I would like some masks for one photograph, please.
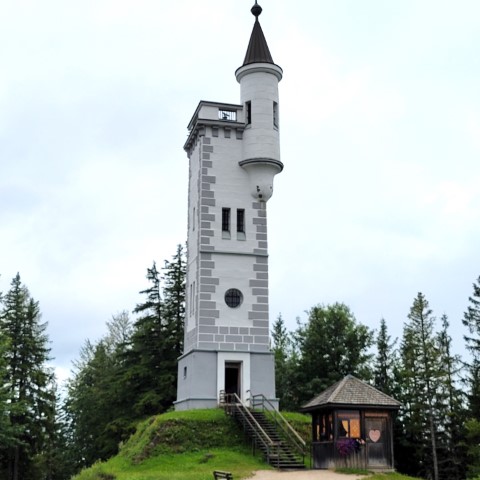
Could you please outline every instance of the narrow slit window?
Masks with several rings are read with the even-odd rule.
[[[277,102],[273,102],[273,125],[277,128],[279,127],[278,114],[278,104]]]
[[[245,210],[243,209],[237,209],[237,232],[240,233],[245,233]]]
[[[194,303],[193,294],[193,284],[190,284],[190,297],[189,302],[190,300],[190,306],[189,310],[190,316],[193,315],[193,307]]]
[[[193,285],[193,299],[192,297],[193,303],[193,315],[196,315],[196,303],[195,299],[196,293],[196,284],[194,280]]]
[[[222,232],[230,232],[230,208],[222,208]]]
[[[252,117],[251,110],[251,101],[247,101],[246,104],[246,124],[249,125],[251,124]]]
[[[194,232],[196,225],[196,210],[194,206],[193,210],[192,221],[192,228]]]

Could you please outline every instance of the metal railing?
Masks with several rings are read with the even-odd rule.
[[[305,462],[305,457],[308,451],[306,443],[304,439],[302,439],[298,433],[268,399],[263,394],[251,395],[250,402],[251,406],[254,410],[256,409],[265,412],[269,412],[269,415],[277,428],[277,430],[282,432],[287,442],[297,453],[302,458],[302,462]]]
[[[242,425],[245,432],[249,430],[252,440],[252,444],[254,451],[256,446],[262,448],[266,456],[267,463],[278,468],[280,467],[280,449],[281,443],[272,440],[268,434],[261,426],[252,414],[250,410],[235,393],[227,395],[224,391],[220,391],[219,402],[221,407],[223,407],[228,415],[236,416]]]

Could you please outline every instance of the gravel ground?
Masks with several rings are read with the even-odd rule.
[[[326,470],[312,470],[290,471],[262,470],[256,472],[251,478],[253,480],[358,480],[366,477],[359,475],[348,475]]]

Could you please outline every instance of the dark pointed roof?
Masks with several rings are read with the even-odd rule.
[[[362,381],[351,375],[347,375],[346,377],[328,388],[304,405],[301,409],[303,411],[315,410],[327,406],[361,406],[370,408],[373,407],[381,407],[389,409],[397,409],[402,405],[398,401],[378,390],[372,386]]]
[[[266,40],[259,22],[258,17],[261,13],[262,9],[255,1],[255,4],[251,11],[256,18],[245,57],[243,65],[255,63],[269,63],[274,64],[273,60],[268,47]]]

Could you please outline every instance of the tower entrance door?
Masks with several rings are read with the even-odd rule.
[[[228,394],[236,393],[240,399],[241,397],[241,382],[242,362],[225,362],[225,392]]]

